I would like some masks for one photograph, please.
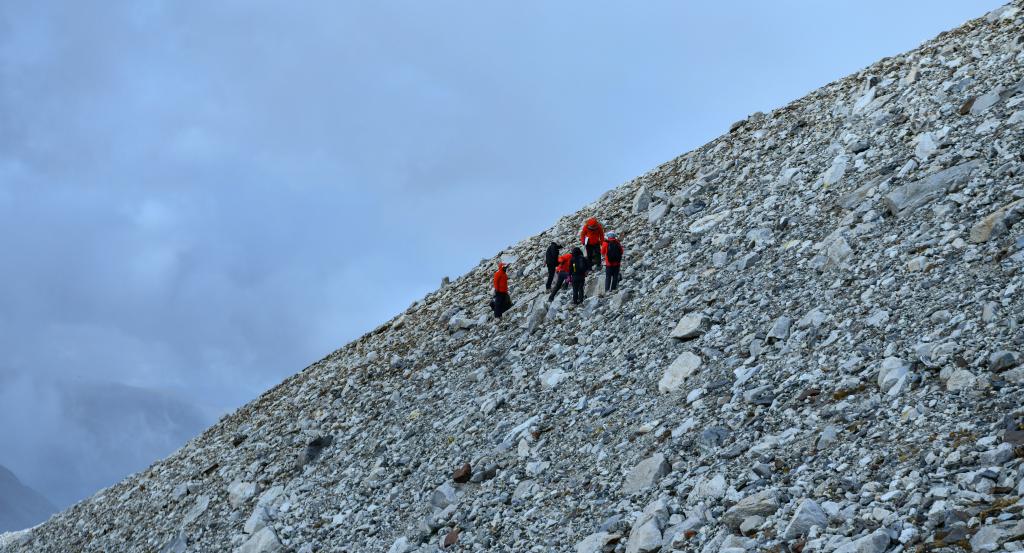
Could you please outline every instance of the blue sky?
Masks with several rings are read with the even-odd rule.
[[[0,462],[60,505],[67,505],[167,454],[221,415],[402,310],[449,275],[456,276],[506,246],[546,228],[607,190],[723,133],[734,120],[782,105],[885,56],[900,53],[1001,4],[950,0],[722,2],[519,2],[508,4],[452,2],[169,2],[134,0],[93,3],[39,1],[0,3],[0,247],[6,256],[0,292]]]

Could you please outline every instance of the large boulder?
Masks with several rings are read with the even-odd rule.
[[[982,163],[980,160],[973,160],[938,172],[922,179],[906,184],[895,189],[883,198],[883,203],[890,213],[899,218],[905,217],[925,205],[945,194],[954,184],[966,182],[974,170],[980,167]]]

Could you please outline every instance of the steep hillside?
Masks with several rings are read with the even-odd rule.
[[[57,510],[49,501],[36,491],[23,484],[7,467],[0,466],[0,531],[19,530],[33,526],[45,520]]]
[[[1024,157],[1024,11],[1020,0],[898,57],[888,58],[771,113],[753,115],[713,141],[619,187],[543,233],[508,248],[499,256],[513,259],[513,312],[498,324],[486,319],[490,277],[497,257],[424,298],[392,321],[309,367],[221,421],[167,459],[73,507],[29,533],[9,538],[8,552],[111,551],[392,551],[540,551],[805,551],[1014,551],[1023,548],[1024,344]],[[584,218],[594,215],[620,234],[627,249],[621,293],[589,297],[582,306],[571,306],[565,293],[549,306],[543,296],[541,256],[550,240],[571,243]]]

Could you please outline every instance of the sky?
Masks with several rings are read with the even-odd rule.
[[[793,0],[772,2],[590,1],[493,3],[440,1],[310,2],[113,0],[101,2],[0,1],[0,437],[0,463],[63,508],[172,452],[224,414],[408,307],[448,276],[456,277],[503,248],[544,229],[613,187],[712,139],[752,112],[771,110],[889,55],[898,54],[1003,2],[954,0]]]

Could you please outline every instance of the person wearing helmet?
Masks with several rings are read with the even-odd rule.
[[[601,252],[604,257],[606,270],[605,287],[605,293],[616,290],[620,279],[620,272],[622,259],[624,255],[624,249],[619,241],[615,232],[611,231],[606,233],[606,238],[601,247]]]
[[[601,268],[601,246],[604,241],[604,229],[597,219],[592,217],[586,221],[582,228],[580,235],[581,244],[585,247],[586,254],[592,268],[597,269]]]

